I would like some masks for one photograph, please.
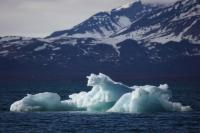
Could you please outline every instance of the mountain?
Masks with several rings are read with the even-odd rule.
[[[21,80],[35,81],[52,80],[72,80],[83,79],[87,74],[94,73],[103,72],[116,79],[133,79],[181,77],[193,77],[200,76],[200,32],[199,34],[200,5],[199,0],[182,0],[169,5],[158,5],[144,4],[140,1],[136,1],[112,10],[109,12],[101,12],[96,14],[80,24],[73,27],[72,29],[54,32],[49,36],[45,38],[32,38],[12,36],[0,37],[0,81]]]
[[[65,36],[80,37],[93,37],[98,38],[107,37],[128,26],[140,16],[150,11],[153,7],[146,5],[142,5],[141,1],[136,1],[132,3],[129,3],[123,6],[112,10],[113,11],[107,12],[100,12],[96,14],[80,24],[75,26],[71,29],[69,30],[57,31],[51,34],[49,37]]]
[[[185,39],[185,40],[189,40],[193,42],[194,43],[200,43],[200,31],[197,29],[200,29],[200,1],[198,0],[181,0],[183,1],[179,1],[172,5],[167,7],[156,10],[154,10],[151,12],[146,14],[139,19],[135,22],[131,24],[131,26],[127,29],[117,34],[119,35],[130,36],[136,40],[141,40],[147,42],[154,42],[165,43],[170,41],[174,41],[178,42]]]

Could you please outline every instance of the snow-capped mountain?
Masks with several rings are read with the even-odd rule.
[[[189,40],[195,43],[199,43],[200,37],[199,25],[200,25],[200,0],[181,0],[173,4],[164,6],[162,5],[156,5],[144,4],[140,1],[134,1],[133,3],[129,3],[113,10],[109,12],[102,12],[98,13],[87,20],[69,30],[59,31],[52,33],[48,38],[64,38],[68,37],[83,38],[87,37],[94,38],[101,42],[114,45],[127,39],[131,39],[144,42],[157,42],[163,44],[172,41],[179,42],[183,40]]]
[[[68,30],[58,31],[53,33],[48,37],[55,37],[59,36],[66,37],[64,36],[81,37],[88,37],[99,38],[108,37],[124,28],[129,26],[133,22],[137,20],[139,18],[138,17],[142,16],[148,12],[149,12],[155,7],[147,5],[144,5],[140,2],[142,1],[134,1],[134,2],[124,5],[109,12],[100,12],[96,14],[80,24],[73,27],[72,29]]]
[[[58,31],[45,38],[31,38],[11,36],[4,37],[0,37],[0,80],[15,79],[38,79],[36,80],[45,79],[73,79],[84,78],[87,74],[102,72],[115,77],[133,78],[160,77],[187,76],[200,76],[200,33],[199,29],[200,9],[200,0],[182,0],[170,5],[154,5],[144,4],[140,1],[136,1],[112,10],[109,12],[102,12],[98,13],[76,26],[68,30]]]
[[[121,32],[114,36],[120,35],[129,36],[129,37],[134,39],[135,40],[140,40],[148,42],[154,42],[165,43],[170,41],[174,41],[178,42],[185,39],[185,40],[189,40],[193,42],[194,43],[200,43],[200,29],[200,16],[200,1],[198,0],[181,0],[170,6],[156,10],[151,11],[151,12],[146,14],[136,21],[132,23],[130,27],[127,29]]]

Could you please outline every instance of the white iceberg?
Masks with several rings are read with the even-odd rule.
[[[110,112],[133,113],[145,113],[154,112],[177,111],[188,111],[192,110],[190,106],[184,106],[180,103],[172,102],[170,100],[171,96],[171,92],[168,88],[168,85],[160,85],[159,87],[147,85],[143,86],[136,86],[130,87],[118,82],[113,81],[111,78],[101,73],[98,75],[92,74],[87,77],[88,81],[87,85],[93,88],[88,92],[82,92],[69,95],[69,99],[61,101],[61,99],[59,95],[55,93],[46,92],[33,95],[29,94],[21,100],[13,103],[10,108],[10,111],[18,112],[35,111],[81,111],[102,112]]]

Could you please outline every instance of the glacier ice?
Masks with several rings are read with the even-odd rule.
[[[100,73],[99,75],[92,74],[86,78],[88,78],[88,83],[87,85],[92,87],[92,90],[88,92],[81,92],[77,94],[73,94],[68,97],[71,99],[67,100],[66,101],[66,102],[74,104],[79,108],[84,108],[89,111],[105,111],[107,110],[124,94],[132,91],[131,88],[120,83],[115,82],[105,75]]]
[[[158,112],[173,111],[188,111],[192,109],[188,106],[183,106],[179,103],[174,102],[174,103],[169,101],[171,97],[171,93],[168,89],[167,85],[162,85],[158,87],[154,86],[147,85],[145,86],[135,86],[133,87],[134,91],[124,94],[116,103],[112,108],[107,111],[110,112],[119,112],[138,113]]]
[[[172,95],[167,84],[161,85],[157,87],[149,85],[141,86],[134,86],[130,87],[118,82],[113,81],[111,78],[101,73],[97,75],[93,74],[87,77],[88,81],[87,85],[92,87],[91,91],[86,92],[82,92],[69,95],[69,99],[61,101],[61,99],[59,95],[55,93],[46,92],[33,95],[28,94],[27,96],[20,100],[13,103],[10,108],[10,111],[18,112],[37,111],[80,111],[101,112],[110,112],[133,113],[144,113],[155,112],[178,111],[188,111],[192,110],[190,106],[184,106],[180,103],[170,101],[171,95]]]
[[[23,111],[41,111],[50,110],[48,111],[55,109],[53,108],[58,108],[58,107],[60,104],[60,96],[58,94],[46,92],[44,93],[40,93],[35,95],[31,95],[29,94],[21,100],[16,102],[13,104],[11,106],[10,110],[13,111],[18,111],[16,112]]]

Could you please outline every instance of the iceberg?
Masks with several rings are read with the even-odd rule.
[[[176,111],[187,111],[191,110],[191,107],[189,106],[184,106],[180,103],[172,102],[169,101],[171,97],[171,91],[168,90],[168,85],[164,84],[166,85],[160,85],[159,87],[147,85],[145,86],[136,86],[132,87],[134,91],[124,94],[116,103],[113,107],[108,110],[108,112],[118,112],[137,113],[144,113],[157,112]]]
[[[132,113],[148,113],[155,112],[178,111],[189,111],[193,109],[189,106],[184,106],[180,103],[170,101],[172,94],[167,84],[161,85],[157,87],[149,85],[141,86],[134,86],[130,87],[119,82],[116,82],[106,75],[101,73],[97,74],[99,75],[93,74],[87,76],[88,80],[87,86],[89,86],[92,88],[90,91],[71,94],[67,100],[62,100],[58,94],[49,92],[41,93],[33,95],[29,94],[22,99],[13,103],[10,108],[10,111],[17,112],[42,111],[79,111],[100,112],[109,112]]]

